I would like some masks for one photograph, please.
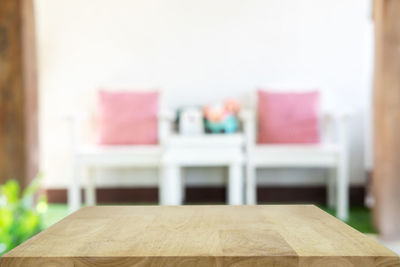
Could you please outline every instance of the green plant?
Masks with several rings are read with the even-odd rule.
[[[9,180],[6,184],[0,186],[0,257],[6,252],[17,246],[29,238],[42,230],[42,215],[47,209],[47,201],[44,195],[37,196],[36,193],[40,187],[41,175],[38,175],[25,190],[21,193],[20,187],[17,181],[13,180]]]

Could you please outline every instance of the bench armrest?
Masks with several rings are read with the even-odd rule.
[[[349,125],[351,121],[352,117],[351,113],[347,112],[335,113],[332,112],[324,114],[323,121],[323,141],[328,142],[332,142],[336,143],[339,147],[341,155],[343,162],[347,162],[348,157],[349,153],[349,145],[348,141],[349,137]]]
[[[335,142],[339,144],[343,150],[347,150],[348,144],[347,145],[348,133],[348,126],[351,119],[351,113],[335,113],[331,112],[323,114],[321,121],[321,134],[322,142]],[[243,128],[245,136],[246,142],[247,147],[251,149],[256,144],[257,122],[256,114],[253,110],[249,109],[243,109],[239,114],[239,118],[243,124]]]
[[[93,122],[93,117],[90,113],[86,112],[70,112],[61,115],[61,119],[68,123],[70,135],[70,140],[71,148],[75,151],[76,147],[80,145],[79,144],[83,143],[84,131],[85,127],[89,123]]]
[[[249,150],[250,149],[255,146],[256,140],[256,118],[255,113],[253,110],[249,109],[244,109],[239,112],[239,119],[242,123],[243,125],[243,129],[245,137],[246,146]]]
[[[158,115],[158,128],[159,144],[164,145],[167,141],[171,134],[173,129],[173,123],[175,119],[175,116],[173,111],[169,109],[161,109]]]

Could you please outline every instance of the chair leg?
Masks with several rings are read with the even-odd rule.
[[[160,205],[182,205],[182,184],[180,174],[180,170],[179,166],[173,165],[168,165],[163,167],[162,172],[160,186]]]
[[[337,211],[337,217],[345,222],[348,218],[349,214],[349,195],[348,174],[347,165],[345,162],[341,162],[338,167],[337,172],[337,197],[336,201]]]
[[[242,173],[242,169],[241,164],[233,164],[229,166],[229,174],[228,195],[228,204],[231,205],[242,205],[243,203],[243,188]]]
[[[69,213],[72,213],[78,210],[81,206],[81,202],[80,177],[80,168],[76,162],[73,162],[72,167],[72,178],[69,185],[68,190],[68,205]]]
[[[327,204],[329,208],[335,208],[336,206],[336,195],[335,183],[337,175],[336,173],[336,169],[332,168],[328,170],[327,185]]]
[[[87,167],[88,168],[83,169],[86,180],[85,200],[87,206],[92,206],[96,205],[96,188],[94,179],[95,179],[93,175],[92,174],[91,169]]]
[[[257,203],[257,192],[256,173],[256,168],[253,166],[249,164],[247,164],[246,169],[246,204],[249,205],[253,205]]]

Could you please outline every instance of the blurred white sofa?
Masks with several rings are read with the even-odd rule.
[[[344,221],[348,218],[349,199],[347,127],[349,116],[345,114],[339,114],[322,109],[320,116],[320,134],[322,138],[321,142],[317,144],[257,144],[256,140],[257,130],[257,102],[255,94],[251,94],[251,102],[241,111],[240,116],[243,126],[245,140],[239,158],[243,158],[243,162],[246,169],[246,183],[241,182],[241,160],[234,164],[211,160],[216,155],[205,156],[208,164],[202,163],[200,165],[226,165],[233,166],[235,181],[235,186],[230,186],[236,194],[230,193],[230,204],[242,203],[242,191],[245,191],[246,204],[256,204],[257,194],[256,168],[286,168],[290,167],[327,168],[330,174],[326,182],[328,194],[327,201],[330,207],[337,207],[337,216]],[[96,183],[91,172],[92,168],[105,167],[117,168],[136,167],[154,167],[159,169],[159,194],[160,204],[181,203],[184,195],[182,188],[183,184],[177,170],[178,165],[199,165],[198,163],[183,154],[179,159],[169,155],[181,147],[173,142],[176,138],[171,138],[172,122],[174,118],[173,112],[168,109],[164,94],[160,91],[160,108],[158,116],[158,137],[159,143],[155,145],[118,145],[108,146],[98,145],[88,141],[94,138],[84,138],[85,128],[92,128],[92,114],[81,114],[67,116],[71,126],[71,148],[73,176],[71,180],[68,192],[68,202],[70,211],[76,211],[81,205],[81,195],[80,190],[81,184],[84,180],[86,195],[86,205],[96,205]],[[279,91],[289,91],[314,88],[309,86],[296,86],[281,85],[271,85],[266,88],[273,88]],[[189,148],[197,145],[196,138],[185,138],[186,153],[198,153]],[[218,144],[222,145],[227,141],[222,134],[217,138],[224,138]],[[245,185],[245,189],[240,187]]]

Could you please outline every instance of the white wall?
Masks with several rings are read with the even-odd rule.
[[[134,87],[145,84],[159,86],[167,90],[171,106],[196,105],[219,100],[228,96],[239,96],[260,86],[273,82],[311,81],[330,92],[332,105],[337,110],[351,109],[356,113],[351,135],[351,178],[353,183],[362,183],[364,179],[364,122],[369,109],[369,94],[371,81],[372,27],[369,13],[370,1],[364,0],[145,0],[36,0],[39,59],[41,152],[41,166],[45,174],[47,187],[65,187],[70,175],[68,168],[68,137],[66,125],[59,119],[62,113],[72,110],[85,110],[99,85],[119,83],[130,84]],[[122,171],[105,171],[98,174],[100,182],[105,183],[111,179],[117,180],[122,184],[154,184],[156,175],[153,170],[139,171],[126,170]],[[325,172],[320,171],[261,171],[264,182],[291,182],[295,180],[319,183]],[[206,173],[196,168],[188,173],[190,183],[197,184],[205,182],[221,183],[224,171],[220,169],[211,169]]]

